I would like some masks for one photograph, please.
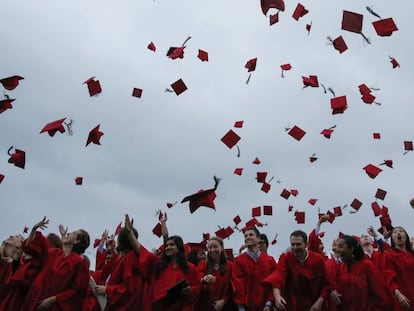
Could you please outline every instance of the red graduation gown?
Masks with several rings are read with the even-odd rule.
[[[341,302],[336,310],[349,311],[372,311],[376,310],[391,311],[392,310],[392,298],[391,293],[387,287],[384,279],[380,272],[370,260],[364,258],[364,259],[353,262],[350,272],[346,263],[340,263],[338,272],[337,281],[335,288],[342,296]]]
[[[405,309],[400,306],[396,299],[394,299],[394,310],[414,310],[414,254],[410,252],[406,252],[392,249],[388,249],[385,253],[386,259],[386,266],[384,272],[384,276],[392,294],[396,288],[397,289],[410,300],[410,309]]]
[[[254,311],[258,310],[262,311],[265,305],[266,301],[274,301],[273,296],[271,292],[261,286],[263,280],[275,271],[277,265],[274,258],[262,252],[259,257],[257,263],[245,252],[234,259],[233,264],[231,282],[233,290],[233,299],[236,304],[245,306],[248,311]]]
[[[288,252],[281,255],[279,259],[277,268],[275,272],[264,280],[264,285],[270,285],[275,288],[279,288],[283,296],[287,302],[286,309],[293,311],[309,310],[319,297],[327,298],[329,293],[329,285],[325,265],[325,261],[320,254],[308,250],[308,258],[302,263],[292,252]]]
[[[88,266],[81,256],[75,252],[65,256],[63,250],[59,249],[49,249],[47,262],[35,279],[27,296],[21,311],[33,311],[37,305],[39,301],[52,296],[56,296],[57,302],[50,307],[50,311],[67,311],[82,310],[83,299],[85,298],[89,284],[89,271]]]

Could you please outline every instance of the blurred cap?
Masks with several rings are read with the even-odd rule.
[[[237,121],[234,123],[234,127],[237,128],[242,128],[243,126],[244,121]]]
[[[92,77],[90,78],[84,82],[83,83],[83,84],[87,84],[88,90],[91,97],[99,94],[103,91],[102,90],[99,80],[95,80],[95,77]]]
[[[244,168],[235,168],[234,173],[234,174],[238,175],[242,175],[243,169]]]
[[[264,182],[261,187],[261,191],[266,192],[264,193],[268,193],[269,192],[271,188],[271,184],[270,184],[266,182]]]
[[[236,145],[239,141],[241,139],[239,135],[236,134],[233,130],[229,130],[221,139],[222,142],[230,149]]]
[[[105,134],[99,130],[100,126],[100,124],[97,125],[97,126],[90,131],[87,139],[86,146],[87,146],[91,143],[98,144],[96,145],[101,145],[100,142],[100,138]]]
[[[261,207],[260,206],[252,208],[252,217],[257,217],[261,216]]]
[[[340,206],[336,206],[338,207],[334,207],[333,210],[335,216],[337,217],[342,216],[342,207]]]
[[[287,200],[290,196],[291,194],[287,189],[283,189],[281,193],[280,194],[281,197]]]
[[[332,112],[333,115],[337,114],[342,113],[348,108],[346,96],[338,96],[340,97],[335,97],[330,99],[331,106]]]
[[[152,51],[155,52],[156,51],[156,47],[154,43],[152,41],[148,44],[147,48]]]
[[[12,103],[13,101],[14,103],[15,99],[11,99],[7,98],[8,99],[0,100],[0,113],[1,113],[8,109],[12,109],[13,108]]]
[[[296,219],[297,224],[304,224],[305,222],[305,212],[297,211],[295,211],[294,215],[295,217],[295,221]]]
[[[308,203],[312,205],[315,205],[318,200],[319,199],[313,198],[312,198],[308,200]]]
[[[373,165],[374,164],[369,164],[363,168],[368,176],[373,179],[380,173],[382,172],[382,169],[378,167]]]
[[[237,215],[237,216],[233,218],[233,220],[236,226],[237,225],[241,222],[241,219],[239,215]]]
[[[256,176],[257,182],[261,183],[265,183],[266,182],[266,178],[268,173],[266,172],[257,172],[257,178]]]
[[[362,205],[362,202],[355,198],[350,205],[351,207],[357,211],[359,210]]]
[[[357,33],[361,33],[362,29],[363,21],[363,15],[361,14],[356,13],[344,10],[343,9],[342,25],[342,29],[348,31]]]
[[[382,200],[384,200],[387,193],[385,190],[378,188],[375,195],[375,198]]]
[[[377,132],[373,133],[373,139],[381,139],[381,134]]]
[[[262,162],[260,160],[257,156],[252,162],[253,164],[258,165]]]
[[[15,149],[15,152],[11,154],[9,154],[10,156],[9,160],[8,158],[8,163],[14,164],[17,167],[24,169],[25,167],[25,151],[19,150],[20,149]],[[12,147],[8,150],[10,150],[14,147]]]
[[[143,90],[139,88],[133,88],[132,96],[134,97],[141,98]]]
[[[162,235],[162,227],[160,223],[158,222],[154,227],[152,230],[153,234],[157,236],[157,237],[161,237]]]
[[[299,127],[295,125],[295,126],[290,129],[288,133],[291,136],[298,141],[299,141],[305,136],[306,132]]]
[[[308,13],[309,11],[300,3],[298,3],[292,15],[293,19],[295,19],[297,22],[301,16],[302,17]]]
[[[83,181],[83,177],[76,177],[75,180],[75,184],[78,185],[82,185]]]
[[[199,49],[198,51],[198,55],[197,56],[200,60],[204,62],[208,62],[209,58],[208,57],[208,52],[207,52],[203,50]]]
[[[348,49],[347,45],[342,36],[340,36],[338,37],[332,41],[332,43],[335,49],[341,54]]]
[[[270,205],[264,205],[263,208],[263,215],[270,216],[273,214],[273,207]]]
[[[261,0],[261,5],[262,11],[264,15],[267,15],[269,9],[273,8],[278,10],[283,11],[285,10],[285,4],[283,0]]]
[[[314,87],[319,87],[319,84],[318,79],[316,75],[310,75],[309,77],[303,76],[302,75],[302,79],[304,87],[309,87],[307,86]]]
[[[188,89],[187,88],[187,87],[182,79],[180,79],[171,84],[171,87],[176,94],[177,96],[181,94]]]
[[[5,78],[1,79],[0,78],[0,82],[6,90],[13,90],[19,85],[19,81],[25,78],[22,77],[17,75],[16,75]]]
[[[48,132],[48,133],[52,138],[58,130],[60,133],[64,133],[65,131],[65,129],[62,123],[67,118],[63,118],[49,123],[44,126],[40,132],[41,133]]]
[[[380,216],[382,213],[382,209],[379,204],[375,201],[371,203],[371,207],[373,211],[375,217]]]
[[[250,72],[255,71],[257,63],[257,58],[253,58],[253,59],[248,60],[246,64],[245,63],[245,68],[249,70],[247,71]]]
[[[376,21],[372,22],[372,24],[378,36],[391,36],[393,32],[398,30],[398,29],[392,18],[385,18],[387,19],[383,19]]]

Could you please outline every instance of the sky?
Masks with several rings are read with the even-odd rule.
[[[269,253],[277,258],[289,245],[289,235],[295,228],[310,232],[317,222],[319,212],[324,213],[336,206],[342,206],[344,215],[322,226],[327,253],[333,238],[340,232],[359,235],[370,225],[379,228],[379,219],[373,215],[371,204],[378,188],[388,191],[385,199],[376,202],[389,208],[393,225],[403,225],[410,232],[414,210],[408,205],[412,196],[413,152],[404,153],[404,141],[414,141],[413,106],[411,95],[414,47],[410,12],[414,9],[413,1],[348,1],[306,0],[300,1],[309,12],[297,21],[291,15],[299,2],[288,0],[284,12],[279,12],[279,23],[269,26],[269,15],[277,12],[272,8],[265,17],[258,1],[222,1],[154,0],[117,2],[105,0],[41,1],[2,1],[0,79],[15,75],[24,77],[16,89],[1,91],[15,100],[12,108],[0,114],[0,171],[5,177],[0,186],[0,202],[2,210],[0,239],[21,232],[25,226],[31,227],[45,216],[51,220],[45,233],[58,231],[58,225],[62,224],[72,230],[84,227],[94,241],[106,228],[112,233],[127,213],[133,218],[142,244],[149,248],[158,247],[162,241],[150,232],[157,222],[157,210],[167,212],[169,233],[181,235],[186,242],[201,242],[203,233],[213,233],[221,227],[234,226],[233,218],[239,214],[243,224],[251,218],[251,209],[258,206],[273,205],[273,216],[259,216],[258,221],[268,224],[259,229],[271,239],[278,233],[278,243],[270,247]],[[203,206],[191,215],[188,203],[180,203],[185,196],[214,186],[213,175],[221,179],[216,191],[215,210]],[[361,35],[341,29],[343,10],[364,14],[363,33],[372,43],[367,44]],[[390,37],[378,37],[371,23],[379,19],[367,12],[367,5],[383,18],[392,17],[398,28]],[[72,121],[73,135],[58,133],[53,137],[39,133],[45,124],[62,118]],[[332,114],[329,101],[334,95],[324,91],[321,85],[332,88],[336,96],[347,96],[348,109],[342,114]],[[11,146],[26,151],[26,167],[22,169],[9,164],[7,151]],[[230,128],[240,136],[238,158],[236,147],[230,149],[220,140]],[[361,83],[370,86],[378,104],[364,104],[358,88]],[[85,81],[91,77],[100,81],[103,93],[90,98]],[[189,37],[182,59],[170,59],[165,55],[170,46],[178,47]],[[327,37],[343,36],[349,49],[341,54],[329,44]],[[89,131],[99,124],[102,132],[101,145],[91,144],[85,147]],[[264,194],[255,178],[257,172],[267,172],[271,190]],[[225,247],[237,250],[243,242],[243,236],[237,230],[225,243]],[[181,78],[189,89],[179,95],[164,91]],[[306,131],[306,135],[298,142],[284,130],[295,125]],[[302,76],[317,75],[320,84],[319,88],[303,87]],[[370,178],[362,168],[369,164],[375,165],[384,170],[375,178]],[[283,189],[297,189],[299,194],[286,200],[279,196]],[[250,78],[245,65],[251,58],[257,58],[257,65]],[[296,224],[294,211],[305,211],[306,224]],[[202,62],[197,56],[199,48],[209,53],[209,62]],[[364,204],[356,213],[349,205],[356,198]],[[320,134],[321,130],[335,126],[330,140]],[[142,88],[141,99],[131,96],[133,88]],[[287,63],[293,67],[282,76],[280,66]],[[398,60],[400,67],[392,68],[389,55]],[[380,164],[387,159],[393,160],[393,169]],[[83,176],[83,185],[77,186],[73,180],[78,176]],[[91,246],[85,253],[93,259],[95,252]],[[155,53],[146,47],[151,41],[156,45]],[[242,128],[234,128],[235,121],[244,121]],[[244,168],[241,176],[233,173],[235,168]],[[373,139],[373,132],[381,133],[381,139]],[[319,159],[314,162],[308,160],[313,153]],[[315,205],[307,203],[310,198],[318,199]],[[251,162],[257,157],[261,162],[258,166]],[[171,209],[165,205],[176,202]],[[306,24],[312,25],[308,34]]]

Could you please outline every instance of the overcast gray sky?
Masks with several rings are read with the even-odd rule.
[[[403,225],[409,232],[414,212],[407,202],[412,197],[413,153],[404,154],[404,141],[414,140],[413,103],[411,98],[414,48],[410,13],[414,8],[413,2],[408,0],[397,1],[301,1],[310,12],[296,22],[291,16],[298,2],[286,0],[286,11],[279,13],[279,23],[271,26],[261,10],[259,1],[212,0],[80,1],[2,1],[0,79],[17,74],[25,78],[15,90],[2,92],[16,99],[13,108],[0,114],[0,173],[6,176],[0,186],[1,218],[1,238],[21,232],[24,226],[30,227],[45,215],[52,221],[47,232],[55,232],[61,223],[72,229],[87,228],[93,241],[106,228],[112,232],[127,212],[134,218],[142,243],[151,249],[162,242],[150,232],[157,220],[155,215],[158,208],[168,213],[170,234],[181,234],[186,241],[200,242],[204,231],[214,234],[218,227],[233,225],[233,217],[239,214],[245,224],[251,217],[251,209],[256,206],[273,205],[273,216],[262,216],[257,219],[269,225],[261,229],[271,238],[279,232],[278,244],[269,250],[276,258],[288,245],[288,234],[297,227],[309,232],[317,222],[318,206],[322,212],[351,203],[355,197],[364,204],[356,214],[346,207],[343,216],[324,226],[326,245],[339,231],[360,235],[369,224],[379,227],[379,220],[372,215],[371,203],[378,188],[388,191],[385,200],[377,202],[388,207],[394,225]],[[213,175],[222,178],[216,193],[216,211],[203,207],[190,215],[187,202],[168,209],[165,203],[179,201],[187,195],[214,186]],[[323,92],[322,87],[302,89],[302,76],[317,75],[321,83],[335,91],[336,96],[347,95],[348,109],[342,114],[332,115],[330,105],[332,94]],[[364,14],[363,32],[373,43],[367,44],[359,34],[341,30],[342,10]],[[371,23],[378,19],[365,9],[368,5],[384,18],[392,17],[399,29],[389,37],[377,37]],[[73,120],[73,135],[57,133],[53,138],[39,132],[45,124],[64,117]],[[26,168],[22,170],[8,163],[7,149],[11,146],[26,151]],[[230,128],[240,135],[240,158],[235,149],[229,149],[219,140]],[[382,166],[383,171],[374,180],[361,169],[368,164],[380,165],[386,158],[394,161],[394,169]],[[372,92],[381,105],[363,103],[357,86],[362,83],[380,90]],[[170,46],[180,46],[188,36],[193,37],[187,42],[183,59],[171,60],[165,56]],[[94,75],[102,85],[102,94],[91,98],[83,82]],[[100,123],[102,132],[101,145],[85,145],[88,132]],[[255,172],[268,171],[272,187],[267,194],[261,191]],[[349,48],[341,55],[328,43],[327,36],[335,38],[342,35]],[[308,132],[299,143],[285,132],[284,127],[297,125]],[[164,90],[181,77],[189,89],[178,96]],[[306,212],[306,224],[296,225],[293,212],[288,213],[289,203],[297,210]],[[256,56],[258,64],[247,85],[246,61]],[[225,244],[238,250],[243,235],[236,233]],[[299,195],[285,200],[279,196],[283,188],[299,190]],[[198,48],[209,52],[209,62],[202,62],[197,58]],[[321,130],[336,125],[330,140],[320,135]],[[280,64],[290,63],[293,67],[281,78]],[[131,97],[133,87],[143,88],[142,98]],[[388,55],[397,59],[402,67],[393,69]],[[241,177],[232,173],[237,166],[245,168]],[[83,175],[84,185],[76,186],[73,179]],[[244,120],[243,128],[233,128],[234,121]],[[157,46],[155,53],[146,48],[151,41]],[[372,132],[381,132],[381,140],[372,139]],[[308,159],[314,152],[319,159],[311,164]],[[306,202],[311,198],[319,199],[314,207]],[[251,164],[256,156],[262,161],[260,165]],[[312,27],[308,36],[305,26],[312,21]],[[90,247],[87,253],[92,259],[94,251]]]

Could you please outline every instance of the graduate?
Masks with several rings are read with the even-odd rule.
[[[362,247],[357,239],[348,235],[344,235],[339,238],[337,247],[342,259],[342,262],[337,270],[336,283],[333,290],[330,295],[331,299],[337,304],[337,310],[352,311],[393,310],[392,305],[392,298],[391,293],[387,287],[381,274],[372,261],[366,258]]]
[[[202,285],[199,299],[194,310],[201,311],[215,310],[222,311],[238,310],[231,299],[232,290],[231,285],[231,276],[233,263],[226,258],[225,253],[223,240],[219,237],[213,237],[208,240],[207,247],[207,260],[200,262],[197,268],[198,276]]]
[[[272,302],[273,298],[270,291],[266,291],[261,285],[263,280],[276,270],[276,264],[274,258],[260,251],[259,247],[260,237],[260,233],[256,227],[249,227],[244,230],[244,239],[247,250],[236,258],[233,262],[231,281],[233,292],[233,300],[238,306],[238,310],[255,311],[272,310]]]
[[[58,310],[65,311],[82,310],[83,301],[86,296],[87,290],[89,283],[89,269],[87,264],[81,256],[90,244],[89,234],[84,230],[80,229],[69,233],[65,233],[62,239],[63,249],[49,248],[47,252],[47,259],[42,269],[33,282],[22,308],[22,311]],[[40,223],[40,228],[48,224],[48,220],[45,217]]]
[[[19,264],[22,253],[22,245],[23,237],[19,235],[11,236],[2,242],[0,249],[0,300],[2,300],[5,291],[5,287],[9,284],[11,277]]]
[[[386,265],[384,273],[389,288],[394,296],[394,310],[414,310],[414,252],[411,247],[409,236],[404,228],[400,227],[394,227],[391,236],[391,248],[385,252],[386,258]]]
[[[317,311],[322,310],[325,300],[329,294],[329,289],[327,275],[325,265],[325,261],[321,254],[307,250],[308,241],[306,232],[298,230],[291,233],[290,238],[291,250],[281,255],[278,262],[277,270],[264,280],[263,285],[272,287],[275,300],[275,306],[277,310],[284,310],[299,311],[306,310]]]

